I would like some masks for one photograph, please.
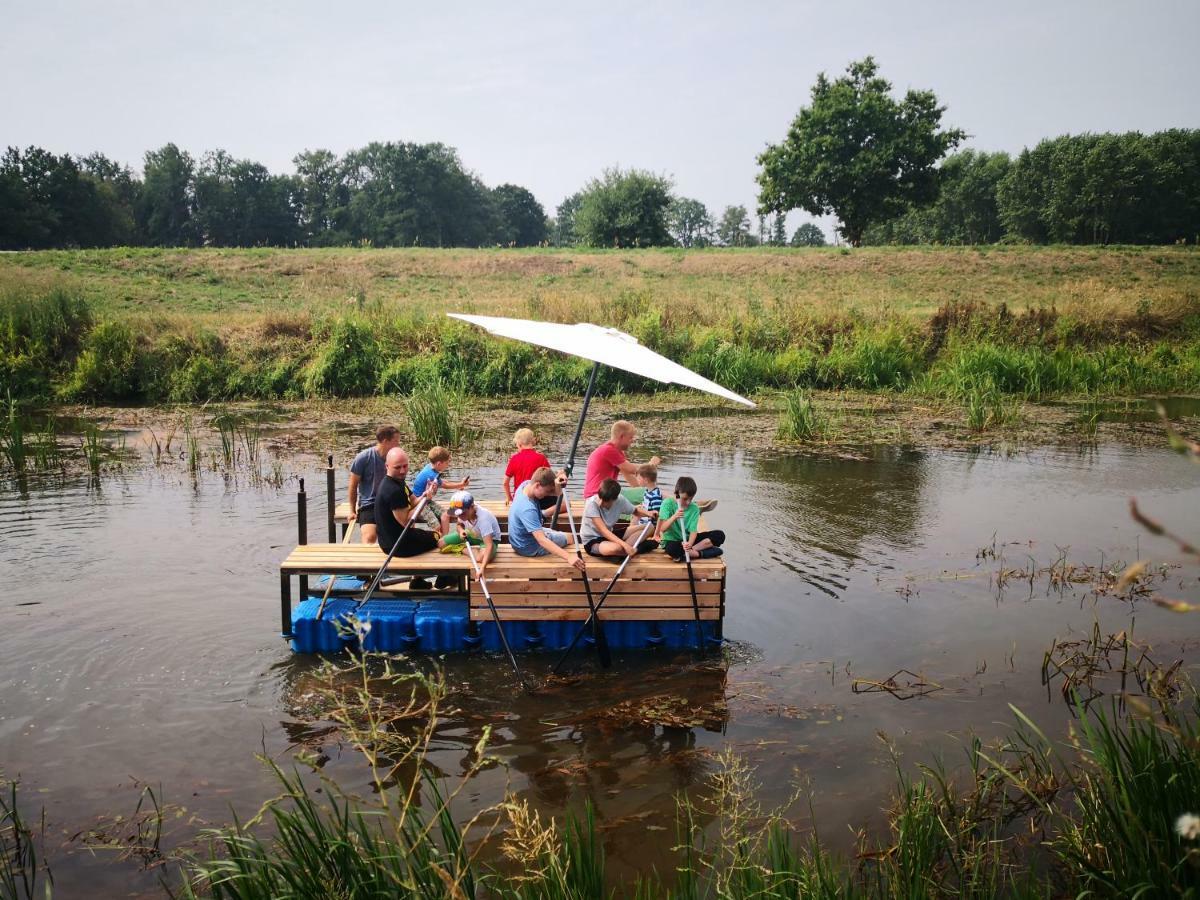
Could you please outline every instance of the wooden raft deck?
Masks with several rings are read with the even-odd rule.
[[[500,618],[509,621],[584,620],[590,613],[581,573],[557,557],[519,557],[510,545],[501,545],[485,576]],[[691,620],[694,616],[687,566],[673,561],[660,550],[630,560],[599,614],[601,620]],[[291,577],[320,574],[374,576],[386,556],[376,545],[348,544],[309,544],[298,546],[281,564],[281,622],[284,635],[291,635]],[[702,620],[721,621],[724,614],[726,568],[722,559],[693,561],[697,600]],[[468,557],[434,551],[414,557],[392,559],[387,567],[390,574],[469,576],[472,567]],[[597,600],[617,570],[618,563],[587,556],[588,579]],[[470,618],[476,622],[492,619],[479,583],[470,576]]]

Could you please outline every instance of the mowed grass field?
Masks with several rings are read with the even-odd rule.
[[[590,318],[614,305],[658,304],[702,325],[767,309],[805,310],[816,316],[853,312],[870,317],[902,315],[919,319],[954,301],[1004,305],[1013,311],[1050,307],[1084,318],[1131,314],[1142,303],[1169,319],[1200,304],[1200,253],[1193,248],[993,247],[971,248],[785,248],[613,251],[567,250],[308,249],[194,250],[121,249],[0,254],[0,284],[57,285],[84,296],[101,315],[141,313],[194,316],[217,325],[272,312],[334,313],[368,305],[404,313],[464,311],[564,320]]]
[[[1194,248],[993,246],[974,248],[786,248],[616,251],[568,250],[303,249],[191,250],[121,249],[0,254],[0,394],[31,401],[162,402],[406,394],[430,384],[470,395],[569,395],[584,389],[588,364],[492,337],[444,315],[453,311],[566,322],[587,321],[622,329],[656,350],[741,393],[820,390],[911,390],[951,397],[1045,396],[1200,392],[1200,253]],[[653,390],[643,379],[605,370],[599,388],[604,393]]]

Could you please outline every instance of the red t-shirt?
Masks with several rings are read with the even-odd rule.
[[[534,471],[542,467],[550,467],[550,461],[540,452],[531,448],[523,448],[513,455],[510,459],[504,473],[506,477],[511,477],[514,481],[513,487],[514,489],[525,481],[530,479]]]
[[[594,496],[598,493],[601,482],[607,478],[620,479],[620,465],[627,461],[625,454],[610,441],[601,445],[589,456],[587,464],[584,493],[584,499]]]

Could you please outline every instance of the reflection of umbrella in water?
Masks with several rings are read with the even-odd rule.
[[[598,371],[601,364],[665,383],[690,387],[751,407],[756,406],[753,402],[737,394],[640,344],[636,338],[617,330],[586,323],[571,325],[501,317],[471,315],[450,313],[450,316],[480,327],[492,334],[555,350],[592,361],[593,365],[567,463],[565,467],[569,475],[573,468],[577,447],[594,389]]]

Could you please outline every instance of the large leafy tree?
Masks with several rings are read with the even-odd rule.
[[[577,243],[579,239],[575,231],[575,217],[582,200],[582,192],[576,192],[563,200],[557,208],[551,232],[551,237],[555,246],[569,246]]]
[[[194,243],[194,231],[191,220],[193,209],[193,182],[195,167],[192,157],[171,142],[158,150],[147,152],[145,158],[143,184],[138,210],[138,224],[148,244],[159,246],[182,246]]]
[[[668,223],[672,236],[679,245],[686,248],[708,246],[712,242],[713,220],[705,205],[701,201],[680,196],[671,202],[668,212]]]
[[[893,219],[874,224],[867,229],[863,242],[871,244],[911,244],[932,243],[955,244],[983,244],[996,242],[1004,236],[1005,229],[1000,217],[997,201],[997,187],[1010,168],[1011,160],[1005,152],[989,153],[966,150],[947,157],[938,169],[937,178],[939,187],[937,200],[931,206],[912,209]]]
[[[492,242],[498,228],[498,218],[490,192],[477,177],[464,169],[455,149],[439,143],[375,142],[346,156],[347,179],[352,191],[350,206],[355,236],[369,240],[377,246],[478,246]]]
[[[791,246],[798,247],[822,247],[826,245],[826,241],[824,233],[820,227],[814,223],[808,222],[799,226],[795,231],[791,239]]]
[[[667,222],[667,214],[671,199],[671,182],[666,177],[642,170],[613,168],[605,171],[602,177],[591,181],[581,193],[579,205],[574,217],[574,233],[583,244],[601,247],[644,247],[670,245],[672,241]]]
[[[747,210],[744,205],[726,206],[716,227],[717,237],[723,245],[734,247],[749,246],[752,242],[752,238]]]
[[[342,162],[330,150],[319,149],[300,153],[292,160],[296,167],[300,226],[304,241],[311,246],[322,246],[342,244],[349,241],[350,218],[349,214],[350,192]]]
[[[932,91],[909,90],[901,102],[891,97],[892,84],[878,76],[878,64],[870,56],[849,66],[846,75],[832,82],[822,72],[811,92],[811,106],[801,108],[782,143],[769,146],[759,157],[759,207],[762,212],[785,212],[798,207],[814,215],[837,214],[840,232],[853,246],[859,246],[868,225],[897,215],[910,206],[930,202],[936,195],[935,164],[967,136],[959,128],[941,129],[943,110]]]
[[[537,246],[548,238],[545,210],[529,190],[513,184],[503,184],[492,190],[492,196],[499,221],[499,234],[495,237],[501,245],[524,247]]]

